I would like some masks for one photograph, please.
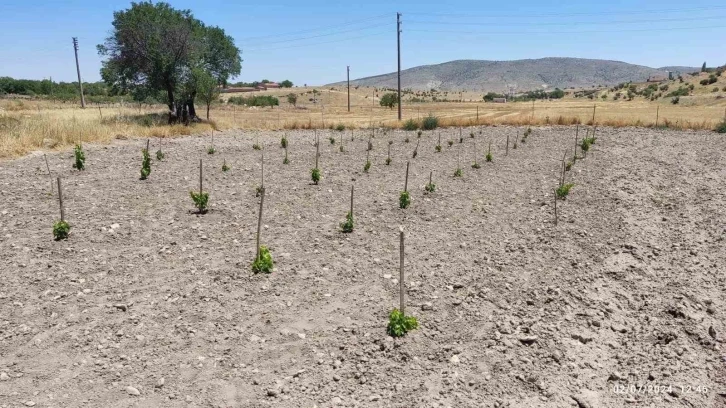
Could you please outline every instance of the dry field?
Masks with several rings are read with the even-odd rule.
[[[326,128],[340,124],[355,128],[386,127],[398,128],[403,124],[397,120],[396,110],[379,107],[380,91],[376,96],[373,88],[351,89],[351,112],[347,112],[347,96],[344,88],[315,88],[320,92],[312,103],[314,87],[275,90],[256,93],[233,94],[242,96],[261,95],[273,95],[280,98],[281,106],[274,108],[237,107],[224,104],[213,106],[211,115],[212,123],[197,124],[191,127],[166,126],[165,107],[127,104],[123,106],[91,106],[84,110],[73,105],[31,100],[0,100],[0,158],[16,157],[38,149],[64,148],[81,139],[87,142],[108,142],[116,138],[133,137],[163,137],[207,133],[213,128],[220,130],[243,129],[281,129]],[[659,125],[677,129],[711,129],[726,116],[726,99],[715,99],[716,94],[697,94],[691,97],[682,97],[680,105],[672,105],[668,99],[651,102],[639,98],[633,101],[608,101],[567,98],[563,100],[500,104],[477,102],[482,95],[465,92],[463,102],[429,103],[404,103],[403,119],[418,119],[430,114],[440,117],[442,126],[501,125],[565,125],[591,122],[594,104],[596,106],[596,123],[601,126],[631,126],[650,127],[655,125],[657,115]],[[287,104],[285,96],[292,91],[299,95],[297,108]],[[223,100],[233,95],[223,94]],[[203,114],[204,108],[200,106],[198,110]]]
[[[557,185],[562,154],[574,146],[574,126],[537,126],[528,140],[506,154],[505,141],[522,129],[499,126],[465,129],[460,144],[458,128],[423,133],[417,158],[410,158],[418,137],[402,131],[376,132],[369,173],[363,173],[369,131],[321,131],[320,185],[309,183],[314,159],[313,130],[289,130],[289,165],[284,165],[279,131],[227,131],[215,134],[215,155],[207,155],[211,137],[187,136],[163,141],[166,160],[153,163],[149,180],[139,181],[142,139],[86,144],[86,171],[73,170],[71,151],[48,153],[52,173],[63,177],[66,217],[72,226],[69,240],[53,242],[50,227],[59,214],[41,153],[0,162],[0,226],[0,407],[79,407],[339,407],[726,407],[726,362],[724,350],[726,295],[725,206],[726,138],[713,132],[633,128],[600,128],[594,149],[566,175],[575,185],[566,200],[558,201],[559,224],[553,225],[553,190]],[[398,226],[406,230],[406,310],[419,319],[420,327],[399,340],[386,337],[387,313],[398,304]],[[265,149],[265,189],[262,243],[270,247],[276,264],[271,275],[252,275],[257,216],[260,152],[251,148],[258,141]],[[210,212],[195,216],[189,191],[197,188],[198,160],[204,159],[205,188],[210,194]],[[338,226],[347,213],[350,184],[356,185],[355,232],[343,235]],[[410,164],[411,207],[400,211],[398,205],[407,160]],[[422,192],[431,170],[437,190],[432,195]],[[444,144],[441,154],[433,151],[440,132]],[[493,163],[482,158],[492,142]],[[384,165],[390,140],[392,164]],[[470,168],[476,153],[481,169]],[[460,164],[464,177],[452,177]],[[162,139],[152,139],[153,152]],[[222,173],[223,160],[232,168]],[[342,135],[345,153],[338,149]]]

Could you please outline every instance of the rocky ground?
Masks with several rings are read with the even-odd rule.
[[[575,185],[566,200],[558,202],[559,224],[554,226],[553,191],[558,182],[562,155],[574,146],[574,127],[538,128],[505,157],[505,139],[515,140],[518,128],[464,129],[462,144],[457,130],[442,130],[442,153],[434,153],[439,131],[423,133],[415,160],[410,158],[418,139],[415,134],[376,132],[369,173],[364,173],[368,132],[321,132],[320,168],[324,177],[318,186],[309,183],[315,153],[312,131],[290,132],[289,165],[284,165],[279,133],[228,132],[214,136],[215,155],[207,155],[210,136],[164,140],[165,161],[154,161],[149,180],[139,181],[142,140],[118,141],[111,145],[86,145],[86,171],[72,169],[72,152],[47,154],[52,173],[62,176],[66,216],[73,228],[68,241],[52,241],[51,227],[59,212],[42,153],[0,163],[0,407],[190,407],[726,407],[725,302],[726,242],[726,137],[712,133],[637,129],[599,129],[595,148],[566,175]],[[407,312],[417,317],[421,327],[398,340],[386,336],[387,314],[398,305],[399,226],[405,227]],[[252,275],[259,202],[254,189],[260,182],[260,152],[251,148],[255,141],[264,146],[266,192],[261,242],[270,247],[276,264],[271,275]],[[210,212],[196,216],[188,191],[198,188],[198,159],[204,159],[204,189],[210,193]],[[345,235],[338,230],[348,209],[350,185],[355,184],[355,232]],[[408,159],[411,163],[409,185],[413,202],[407,210],[397,208]],[[437,188],[434,194],[422,193],[431,171]],[[493,163],[483,162],[490,141]],[[384,165],[390,139],[392,164]],[[481,169],[470,168],[476,151]],[[459,161],[464,177],[452,177]],[[160,142],[152,140],[152,157]],[[222,173],[223,160],[232,168]],[[342,135],[345,152],[338,151]]]

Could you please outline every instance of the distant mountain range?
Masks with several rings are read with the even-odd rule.
[[[572,87],[581,88],[596,86],[609,86],[624,82],[643,82],[654,76],[667,77],[667,71],[684,73],[700,71],[698,67],[671,67],[653,68],[616,61],[573,58],[544,58],[507,61],[465,60],[457,60],[439,64],[419,66],[401,71],[401,87],[416,90],[428,90],[434,88],[438,90],[453,91],[465,90],[487,92],[505,92],[510,84],[516,85],[518,92],[545,88],[550,89],[559,88],[563,89]],[[350,85],[393,88],[397,86],[396,72],[352,80]],[[337,82],[329,86],[340,86],[346,82]]]

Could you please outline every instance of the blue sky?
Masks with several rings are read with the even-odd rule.
[[[505,60],[554,56],[610,59],[651,66],[677,65],[700,66],[704,60],[711,66],[726,64],[723,41],[726,36],[726,4],[719,2],[661,0],[588,2],[527,0],[496,2],[467,0],[453,1],[415,1],[387,2],[376,0],[356,3],[294,0],[289,1],[237,2],[209,0],[203,2],[169,1],[175,8],[190,8],[197,18],[208,24],[220,26],[233,36],[242,52],[243,66],[239,81],[291,79],[296,84],[317,85],[344,80],[346,64],[351,66],[351,78],[387,73],[396,70],[395,12],[403,13],[402,68],[461,59]],[[94,49],[110,31],[113,11],[128,8],[131,2],[89,0],[39,1],[1,0],[0,9],[0,76],[35,79],[76,80],[71,37],[79,37],[81,70],[84,81],[99,81],[100,58]]]

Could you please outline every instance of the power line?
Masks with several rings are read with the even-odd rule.
[[[368,29],[380,27],[385,25],[389,25],[389,23],[382,23],[354,29],[339,31],[323,34],[305,37],[275,41],[263,43],[258,43],[257,46],[271,44],[275,44],[292,42],[303,41],[309,39],[319,38],[324,37],[342,34],[352,32],[367,30]]]
[[[369,21],[382,18],[388,14],[379,15],[357,20],[347,22],[339,24],[296,31],[284,33],[276,34],[272,34],[260,36],[255,36],[238,39],[238,41],[244,41],[252,39],[282,37],[313,32],[318,31],[323,31],[335,28],[343,27],[358,24]]]
[[[484,35],[503,34],[511,35],[514,34],[573,34],[596,33],[610,33],[633,32],[646,32],[667,31],[690,30],[722,28],[726,28],[726,26],[681,27],[642,29],[630,29],[598,30],[576,31],[508,31],[465,31],[443,30],[420,30],[410,29],[406,31],[413,32],[441,33],[460,34],[480,34]]]
[[[302,44],[290,46],[270,48],[265,47],[261,48],[247,50],[248,52],[255,51],[257,52],[262,51],[270,51],[275,50],[297,48],[314,46],[335,43],[342,42],[364,38],[383,35],[384,34],[390,34],[387,30],[386,32],[379,32],[355,37],[351,37],[343,39],[330,41],[307,44]]]
[[[708,20],[725,20],[726,16],[707,16],[709,17],[686,18],[671,18],[659,19],[637,20],[622,20],[600,21],[577,21],[559,22],[553,23],[549,22],[545,23],[535,22],[516,22],[512,23],[508,22],[492,23],[472,23],[464,22],[442,21],[408,20],[406,21],[410,23],[442,25],[475,26],[561,26],[584,25],[622,24],[635,24],[646,23],[669,22],[697,21]]]
[[[640,10],[628,10],[610,11],[588,12],[562,13],[542,13],[532,14],[533,17],[554,16],[563,16],[606,15],[639,14],[648,14],[669,13],[693,11],[709,11],[726,9],[726,6],[708,6],[704,7],[700,7],[676,9],[662,9]],[[516,14],[474,14],[470,13],[464,14],[436,13],[414,12],[408,12],[405,14],[412,15],[437,16],[456,17],[485,18],[500,18],[505,17],[518,18],[522,18],[522,13]]]

